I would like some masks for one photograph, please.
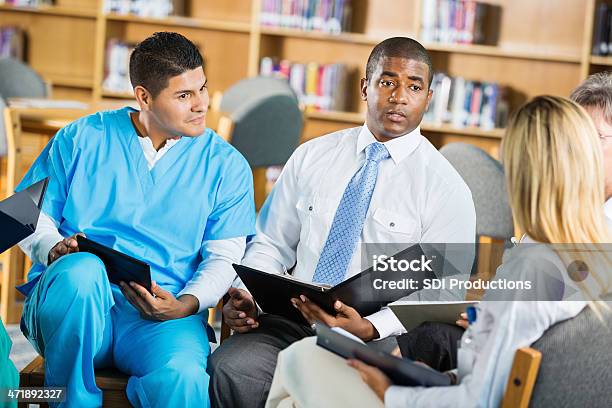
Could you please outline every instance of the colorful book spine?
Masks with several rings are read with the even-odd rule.
[[[129,58],[131,53],[134,48],[133,44],[126,43],[116,39],[110,39],[107,44],[105,66],[105,76],[102,87],[104,91],[116,93],[132,93],[132,88],[129,76]]]
[[[140,17],[159,18],[164,18],[173,15],[181,15],[184,9],[184,0],[105,0],[104,9],[106,13],[127,14],[135,15]]]
[[[421,30],[420,35],[423,42],[463,43],[468,44],[486,44],[489,39],[485,36],[489,15],[496,6],[470,0],[422,0],[421,17]]]
[[[304,64],[291,62],[287,60],[279,60],[269,57],[263,57],[260,63],[260,75],[267,76],[273,76],[286,79],[296,94],[301,104],[308,110],[327,110],[345,111],[347,104],[347,67],[343,64],[321,64],[314,62]]]
[[[309,31],[318,31],[330,33],[338,33],[350,30],[350,22],[352,14],[351,5],[351,0],[262,0],[262,6],[260,14],[260,21],[263,26],[288,28],[299,29]]]
[[[25,60],[25,45],[26,41],[25,32],[17,27],[6,26],[8,27],[0,27],[0,58],[12,58],[20,60]]]
[[[507,89],[495,83],[472,81],[459,77],[451,77],[443,73],[436,73],[432,82],[433,98],[424,117],[424,122],[435,125],[449,124],[456,128],[469,127],[478,127],[484,130],[492,130],[492,129],[506,126],[509,108],[507,98]]]

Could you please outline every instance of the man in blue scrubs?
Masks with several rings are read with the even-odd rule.
[[[240,261],[246,244],[246,237],[253,234],[255,218],[251,172],[247,162],[236,150],[204,125],[209,101],[202,57],[194,44],[178,33],[155,33],[138,45],[130,57],[130,76],[140,111],[128,108],[94,114],[75,121],[59,131],[42,153],[18,187],[22,189],[49,175],[50,180],[41,218],[35,235],[20,244],[35,262],[27,283],[19,289],[27,295],[21,327],[33,345],[45,358],[46,385],[67,387],[65,406],[93,407],[102,405],[102,393],[95,383],[94,368],[113,366],[130,375],[126,393],[130,402],[137,407],[200,407],[209,405],[206,365],[210,349],[206,330],[207,312],[229,288],[235,275],[230,263]],[[118,286],[109,283],[103,263],[93,255],[79,252],[75,237],[77,233],[151,264],[154,296],[135,283],[126,282]]]

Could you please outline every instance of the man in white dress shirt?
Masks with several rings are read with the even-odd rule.
[[[605,170],[605,188],[606,200],[604,210],[607,217],[612,223],[612,73],[607,71],[594,74],[590,76],[577,87],[572,93],[570,98],[585,108],[592,118],[594,122],[601,139]]]
[[[475,212],[470,190],[452,166],[420,132],[419,126],[432,96],[431,83],[433,73],[431,59],[422,45],[411,39],[399,37],[385,40],[373,49],[366,67],[366,77],[361,80],[361,97],[367,104],[366,124],[360,127],[335,132],[301,145],[288,161],[272,193],[266,201],[258,217],[255,238],[248,244],[243,264],[270,272],[282,274],[292,269],[293,276],[301,280],[334,283],[348,278],[362,271],[359,243],[473,243],[475,238]],[[260,314],[247,290],[232,288],[229,293],[231,297],[224,307],[224,319],[235,332],[210,358],[212,406],[263,406],[268,394],[279,352],[301,338],[313,335],[312,329],[277,316]],[[369,316],[362,316],[349,305],[337,302],[335,316],[329,315],[306,298],[294,299],[294,306],[299,309],[308,321],[321,320],[332,326],[341,327],[366,341],[402,334],[404,328],[391,311],[385,308]],[[458,299],[454,293],[440,293],[440,298]]]

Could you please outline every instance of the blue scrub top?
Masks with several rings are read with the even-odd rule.
[[[100,112],[80,119],[61,129],[47,145],[17,188],[17,192],[49,175],[50,179],[42,211],[60,223],[59,232],[66,237],[82,231],[89,238],[148,263],[151,267],[152,278],[163,288],[176,295],[192,277],[202,261],[200,250],[204,241],[249,236],[255,234],[255,215],[252,174],[249,165],[241,154],[209,128],[199,137],[181,137],[150,170],[130,117],[131,107],[113,111]],[[38,264],[30,270],[27,283],[19,288],[24,294],[28,294],[46,267]]]

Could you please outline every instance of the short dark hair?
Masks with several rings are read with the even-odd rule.
[[[129,70],[132,87],[141,86],[148,90],[154,97],[167,87],[169,79],[190,70],[196,69],[204,64],[202,56],[196,46],[188,39],[179,33],[171,32],[157,32],[137,45],[130,56]]]
[[[417,41],[413,39],[405,37],[393,37],[384,40],[375,46],[368,59],[366,67],[366,79],[370,80],[380,60],[384,57],[397,57],[414,60],[424,63],[428,66],[429,76],[428,78],[430,87],[433,77],[433,65],[430,57],[426,49]]]

